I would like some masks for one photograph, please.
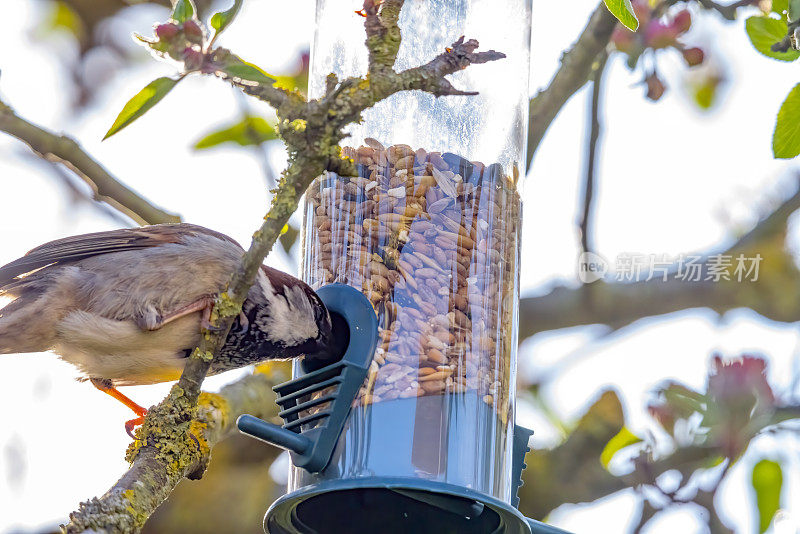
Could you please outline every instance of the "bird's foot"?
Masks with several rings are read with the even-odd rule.
[[[125,427],[126,433],[135,441],[136,437],[133,432],[136,427],[142,425],[146,416],[142,415],[134,419],[130,420],[125,423]]]
[[[211,332],[219,332],[223,329],[221,327],[214,325],[210,322],[210,318],[206,318],[204,317],[201,321],[201,326],[202,328]]]
[[[111,396],[122,403],[133,411],[138,417],[134,419],[130,420],[125,423],[125,429],[130,438],[135,439],[133,429],[143,423],[147,410],[136,403],[116,389],[111,381],[107,379],[91,378],[90,381],[96,388]]]
[[[153,309],[144,314],[137,320],[137,324],[143,329],[152,331],[157,330],[169,323],[178,319],[199,311],[203,311],[201,323],[204,329],[209,322],[211,312],[215,303],[215,298],[212,296],[204,296],[193,302],[164,315],[160,315]]]
[[[211,332],[218,332],[222,330],[222,328],[211,323],[211,315],[215,302],[214,298],[209,297],[209,301],[206,307],[203,308],[203,312],[201,318],[201,326],[202,328]]]

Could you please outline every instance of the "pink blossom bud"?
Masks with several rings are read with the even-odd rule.
[[[155,29],[155,34],[161,42],[169,42],[173,40],[179,31],[179,27],[172,23],[159,24]]]
[[[184,64],[184,68],[188,71],[196,70],[201,68],[204,62],[204,54],[200,51],[192,47],[186,47],[183,52],[182,57]]]
[[[672,26],[677,33],[680,34],[687,32],[690,28],[692,23],[692,18],[691,13],[687,10],[682,10],[675,15],[673,19]]]
[[[655,72],[647,76],[645,81],[647,85],[647,92],[646,94],[647,98],[653,101],[658,101],[662,97],[666,90],[666,85],[661,80]]]
[[[672,25],[667,26],[656,20],[652,20],[647,26],[644,33],[646,46],[655,49],[665,48],[674,45],[678,34]]]
[[[188,20],[183,23],[183,30],[187,40],[193,43],[199,44],[203,42],[204,36],[202,28],[193,20]]]
[[[688,66],[692,67],[700,65],[704,62],[705,56],[704,52],[701,48],[695,47],[684,49],[682,52],[684,59]]]

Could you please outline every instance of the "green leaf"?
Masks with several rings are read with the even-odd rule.
[[[255,65],[245,61],[235,55],[231,55],[227,62],[219,70],[232,77],[267,85],[271,85],[276,81],[271,77],[267,73]]]
[[[790,92],[780,108],[773,137],[773,151],[774,157],[782,159],[790,159],[795,157],[800,154],[800,84],[797,84]]]
[[[636,31],[638,27],[639,23],[630,0],[604,0],[605,4],[611,13],[625,26],[632,31]]]
[[[616,435],[609,440],[602,452],[600,459],[603,466],[607,469],[610,462],[613,457],[617,452],[626,447],[642,441],[642,439],[632,433],[627,427],[623,427]]]
[[[777,13],[781,15],[785,12],[788,11],[789,7],[788,0],[772,0],[771,7],[772,12]]]
[[[778,510],[780,506],[780,499],[783,481],[782,470],[780,464],[774,461],[763,459],[754,466],[752,474],[752,486],[755,490],[757,507],[759,514],[759,534],[764,533],[769,527],[775,514]]]
[[[258,145],[264,142],[277,139],[276,133],[273,127],[264,119],[260,117],[246,117],[241,121],[206,135],[195,143],[194,148],[200,150],[217,146],[224,143],[231,142],[235,143],[241,146],[247,146]]]
[[[215,31],[213,38],[214,38],[224,31],[237,15],[243,3],[243,0],[234,0],[233,6],[229,9],[225,11],[216,13],[210,18],[210,25]]]
[[[144,88],[127,102],[102,140],[104,140],[115,134],[141,116],[156,104],[174,88],[181,78],[175,79],[167,77],[162,77],[153,81]]]
[[[800,0],[788,0],[788,16],[791,21],[796,21],[800,16]]]
[[[176,0],[171,18],[177,22],[182,23],[192,18],[196,11],[195,7],[192,0]]]
[[[771,49],[771,46],[781,41],[788,33],[788,24],[784,21],[765,16],[755,16],[747,18],[745,28],[751,42],[757,51],[768,57],[784,61],[793,61],[800,57],[800,52],[791,49],[786,52],[776,52]]]

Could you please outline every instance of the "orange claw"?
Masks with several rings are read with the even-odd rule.
[[[133,411],[138,417],[128,421],[125,424],[126,433],[134,440],[133,430],[136,426],[141,425],[144,421],[147,410],[136,403],[113,387],[111,381],[97,378],[93,378],[89,380],[97,389],[109,395],[122,403]]]
[[[143,414],[142,416],[136,418],[128,421],[125,424],[125,428],[126,432],[131,438],[135,440],[136,436],[132,433],[135,427],[141,425],[144,421],[145,418]]]

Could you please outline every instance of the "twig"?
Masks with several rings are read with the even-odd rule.
[[[777,52],[784,53],[792,49],[800,49],[800,46],[795,38],[795,34],[800,26],[800,19],[791,21],[787,24],[787,33],[782,40],[774,44],[770,47],[772,51]]]
[[[718,12],[721,16],[727,20],[732,21],[736,20],[736,15],[739,8],[758,4],[758,0],[741,0],[725,5],[719,3],[711,0],[696,0],[702,7],[708,10],[712,10]]]
[[[609,11],[601,0],[593,13],[587,25],[572,48],[563,55],[560,66],[547,88],[540,91],[530,102],[529,125],[527,155],[527,168],[529,168],[532,160],[548,128],[566,102],[588,81],[596,56],[605,49],[616,26],[617,20]]]
[[[219,77],[227,80],[247,94],[268,103],[277,110],[282,109],[284,105],[302,106],[306,103],[303,98],[299,93],[270,85],[258,84],[226,76],[220,72]],[[215,63],[223,64],[227,62],[232,54],[227,48],[220,47],[215,49],[211,60]]]
[[[77,142],[69,137],[53,133],[31,123],[15,114],[12,108],[0,100],[0,130],[26,143],[34,153],[47,160],[65,165],[92,188],[95,200],[106,203],[140,224],[176,223],[180,221],[180,217],[160,209],[112,176],[104,167],[83,150]]]
[[[228,78],[232,84],[276,107],[279,133],[287,145],[288,165],[274,194],[271,207],[260,229],[256,231],[240,265],[218,298],[211,317],[214,331],[203,330],[200,344],[188,359],[181,378],[164,401],[149,413],[128,456],[131,468],[112,491],[84,506],[71,517],[72,522],[66,529],[70,534],[97,527],[113,532],[137,532],[158,505],[184,476],[198,477],[202,474],[212,443],[193,420],[201,385],[214,357],[220,350],[264,259],[279,236],[282,228],[297,208],[300,198],[312,181],[326,170],[341,174],[355,174],[353,160],[342,158],[339,143],[345,136],[344,127],[359,119],[364,110],[392,94],[402,90],[419,89],[438,95],[470,94],[454,88],[444,77],[470,65],[502,58],[503,54],[492,51],[476,53],[477,41],[460,39],[429,64],[397,73],[391,68],[401,40],[397,21],[403,0],[365,0],[367,46],[378,67],[363,78],[348,78],[337,87],[332,83],[323,99],[306,102],[299,93],[267,86],[255,85],[236,78]],[[226,49],[216,49],[214,59],[225,62]],[[149,490],[129,493],[142,480]]]
[[[608,53],[604,50],[598,57],[594,77],[591,99],[589,124],[590,134],[587,141],[586,171],[583,194],[583,209],[578,224],[582,252],[586,253],[593,250],[590,232],[590,226],[593,214],[594,198],[594,191],[596,187],[596,173],[597,151],[602,130],[600,119],[601,112],[602,82],[608,57]]]

